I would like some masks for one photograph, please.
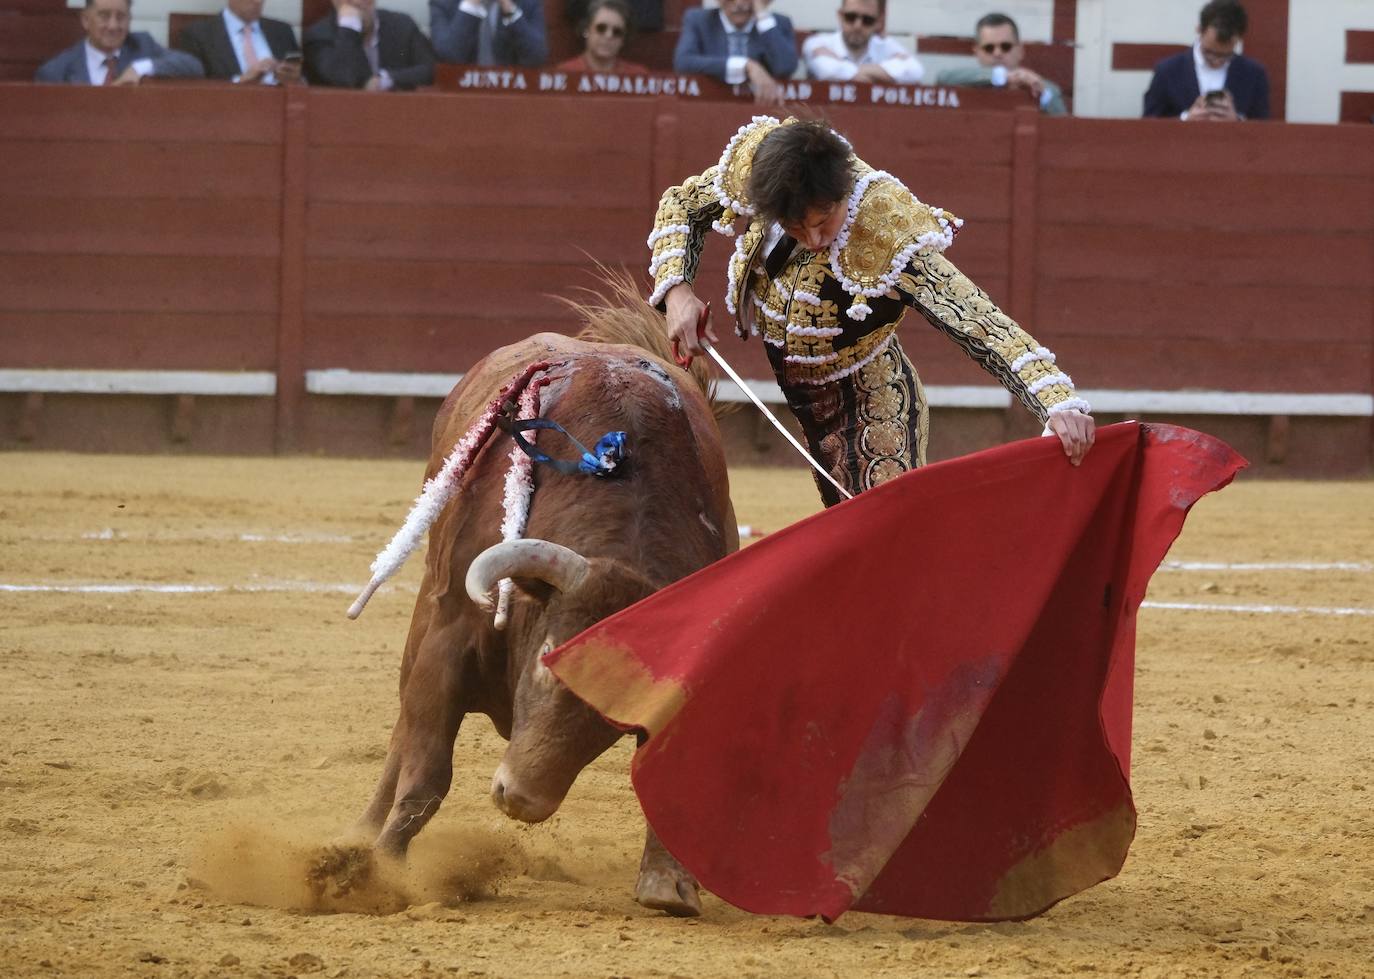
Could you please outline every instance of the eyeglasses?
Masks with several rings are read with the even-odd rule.
[[[854,11],[844,11],[841,15],[847,24],[853,25],[861,22],[866,27],[872,27],[876,25],[878,21],[878,17],[870,14],[866,14]]]
[[[1003,41],[998,43],[985,43],[979,46],[985,54],[992,54],[1000,50],[1001,53],[1009,53],[1015,46],[1014,42]]]
[[[592,25],[593,30],[600,35],[608,35],[619,38],[624,36],[626,32],[624,27],[603,22]]]

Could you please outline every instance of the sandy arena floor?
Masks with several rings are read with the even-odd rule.
[[[1216,606],[1290,606],[1273,612],[1147,608],[1141,612],[1134,777],[1140,832],[1123,874],[1025,924],[962,925],[851,914],[836,923],[750,916],[706,895],[703,918],[679,922],[640,909],[630,898],[643,830],[628,776],[629,740],[584,772],[561,813],[536,828],[506,821],[485,797],[502,744],[483,718],[472,718],[459,736],[454,791],[412,851],[410,876],[363,896],[375,913],[319,912],[306,882],[310,857],[351,823],[371,793],[395,711],[398,661],[421,564],[417,556],[356,623],[343,615],[374,554],[402,520],[422,474],[420,463],[3,454],[0,469],[0,976],[732,976],[1034,976],[1082,973],[1142,976],[1374,976],[1374,483],[1243,482],[1200,502],[1169,560],[1210,564],[1169,568],[1156,575],[1149,600]],[[802,470],[735,472],[734,493],[741,524],[771,531],[815,508],[815,492]]]

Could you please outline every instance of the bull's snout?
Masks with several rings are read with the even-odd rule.
[[[545,820],[556,812],[561,800],[542,798],[536,794],[524,790],[512,776],[504,763],[498,767],[493,778],[491,792],[492,800],[499,809],[509,817],[528,823],[535,823]]]

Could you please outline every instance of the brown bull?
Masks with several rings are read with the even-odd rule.
[[[492,800],[507,815],[530,823],[555,813],[579,772],[623,735],[554,679],[539,657],[594,623],[737,549],[738,539],[720,438],[702,373],[692,375],[670,364],[660,316],[635,298],[632,285],[620,282],[612,305],[579,307],[587,326],[577,338],[545,333],[495,351],[476,365],[446,399],[436,420],[427,480],[438,473],[446,457],[508,381],[532,363],[553,362],[552,382],[541,390],[541,415],[589,444],[607,431],[626,431],[628,455],[614,478],[568,475],[537,465],[525,540],[499,543],[510,438],[497,434],[476,457],[458,495],[440,513],[431,530],[425,571],[406,642],[400,677],[400,708],[380,782],[361,821],[381,851],[398,857],[434,814],[451,786],[454,741],[466,713],[485,713],[509,745],[492,781]],[[696,881],[664,849],[649,827],[636,892],[639,903],[680,915],[700,913]],[[488,594],[504,576],[515,579],[517,596],[504,629],[494,629]],[[538,444],[552,455],[576,455],[560,436],[548,433]]]

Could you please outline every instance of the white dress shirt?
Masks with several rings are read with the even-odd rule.
[[[461,0],[458,9],[463,12],[484,19],[489,15],[489,8],[479,0]],[[503,26],[509,26],[522,17],[523,13],[522,9],[517,6],[512,14],[508,15],[502,14],[500,19]],[[498,5],[495,0],[491,0],[493,5]]]
[[[233,82],[238,82],[241,76],[249,67],[245,62],[242,49],[242,37],[245,23],[226,7],[222,12],[222,17],[226,27],[230,43],[240,68],[240,74],[233,78]],[[264,33],[260,21],[255,21],[251,26],[251,36],[257,60],[275,59]],[[277,84],[275,77],[271,72],[261,78],[263,84]]]
[[[85,45],[86,63],[91,84],[97,86],[105,84],[107,73],[104,60],[112,55],[93,47],[87,39]],[[151,59],[144,58],[136,60],[131,65],[141,78],[153,74],[153,65]],[[120,50],[113,52],[113,56],[119,58]]]
[[[867,48],[857,60],[846,46],[841,31],[811,35],[804,43],[802,51],[810,78],[828,81],[848,81],[854,79],[862,65],[878,64],[899,84],[916,84],[923,76],[923,67],[918,59],[896,42],[884,36],[874,34],[870,40]],[[828,53],[819,53],[828,48]]]

